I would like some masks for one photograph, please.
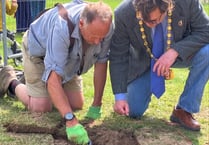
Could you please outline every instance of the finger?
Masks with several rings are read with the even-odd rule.
[[[160,65],[160,63],[156,69],[156,72],[159,77],[160,75],[161,77],[162,73],[164,73],[164,69],[163,65]]]
[[[159,67],[159,61],[156,61],[153,67],[153,70],[151,71],[156,72],[158,67]]]
[[[120,114],[122,115],[126,115],[127,111],[126,113],[126,107],[125,109],[124,107],[120,109]]]
[[[125,107],[125,115],[128,116],[129,116],[129,108],[127,104]]]
[[[164,76],[165,70],[165,68],[162,64],[161,67],[159,69],[159,74],[160,76]]]
[[[163,76],[167,79],[168,77],[169,79],[169,71],[165,71]]]
[[[154,65],[153,70],[153,72],[156,72],[159,77],[160,75],[161,77],[162,73],[164,73],[164,69],[165,69],[163,65],[161,64],[159,60],[157,60]]]
[[[123,109],[119,108],[121,107],[114,106],[114,111],[119,114],[121,115],[125,115],[123,113]]]
[[[127,115],[125,116],[129,115],[129,108],[127,104],[123,104],[125,105],[119,107],[118,110],[119,114],[123,115]]]

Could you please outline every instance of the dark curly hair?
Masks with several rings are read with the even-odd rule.
[[[163,13],[169,10],[172,10],[174,6],[174,4],[173,0],[133,0],[133,5],[136,11],[136,12],[140,13],[141,20],[142,19],[146,21],[149,21],[150,20],[149,15],[151,12],[157,8],[159,8],[160,12]]]

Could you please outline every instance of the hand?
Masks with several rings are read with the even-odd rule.
[[[101,107],[99,106],[92,106],[90,107],[89,108],[89,109],[85,117],[88,118],[95,120],[95,119],[99,119],[101,116]]]
[[[178,54],[175,50],[171,48],[172,49],[168,49],[155,63],[153,68],[153,72],[157,72],[158,76],[167,76],[169,72],[170,67],[172,66],[176,59],[178,55]]]
[[[121,115],[125,115],[128,116],[129,114],[129,107],[127,101],[123,100],[119,100],[115,102],[114,107],[114,111],[119,114]]]
[[[82,125],[78,123],[79,124],[77,124],[74,126],[70,127],[66,127],[66,131],[68,140],[73,141],[75,143],[80,145],[89,144],[90,140],[88,136],[87,132]]]

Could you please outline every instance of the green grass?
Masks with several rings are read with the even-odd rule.
[[[109,74],[107,80],[103,100],[102,111],[103,111],[101,119],[96,121],[96,123],[99,127],[103,125],[113,130],[122,130],[127,129],[134,130],[139,137],[143,136],[142,144],[154,145],[158,144],[160,145],[179,144],[181,145],[181,141],[185,143],[196,145],[209,145],[209,83],[207,83],[204,93],[200,112],[194,116],[196,117],[201,124],[202,128],[200,132],[196,132],[188,131],[177,126],[173,126],[169,121],[169,118],[174,106],[177,102],[180,95],[183,89],[188,73],[188,69],[174,69],[175,73],[175,78],[172,80],[166,82],[166,93],[159,100],[153,97],[148,109],[143,117],[139,120],[135,120],[127,118],[126,117],[117,115],[113,111],[114,98],[112,92],[110,81]],[[14,144],[18,145],[23,144],[31,145],[48,144],[54,144],[50,141],[52,140],[49,136],[45,135],[41,137],[34,134],[29,135],[25,134],[18,135],[5,132],[3,125],[7,122],[27,124],[37,124],[41,126],[54,126],[60,119],[59,113],[55,110],[50,113],[46,113],[41,119],[36,117],[29,113],[19,101],[6,97],[0,100],[0,145],[9,145]],[[85,102],[83,110],[79,111],[75,113],[79,120],[83,120],[85,115],[88,108],[91,104],[93,99],[93,69],[91,69],[83,76],[84,82],[84,88]],[[11,17],[7,17],[7,25],[11,30],[15,30],[15,20]],[[114,8],[115,8],[121,0],[104,0]],[[47,7],[50,7],[52,5],[51,1],[47,1]],[[21,39],[21,35],[17,35],[17,39],[20,43]],[[208,4],[205,8],[209,14]],[[160,138],[162,137],[167,137],[167,140]],[[53,4],[57,1],[53,0]],[[156,141],[161,141],[159,143]],[[66,2],[69,0],[65,0]]]

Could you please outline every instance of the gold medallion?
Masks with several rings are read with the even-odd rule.
[[[165,77],[166,80],[170,80],[174,78],[174,71],[171,69],[169,69],[169,74],[166,76]]]

